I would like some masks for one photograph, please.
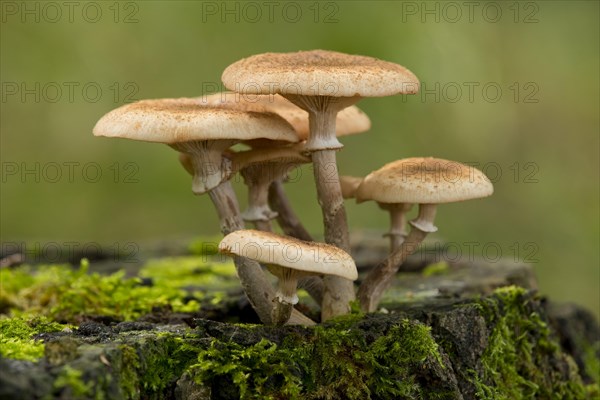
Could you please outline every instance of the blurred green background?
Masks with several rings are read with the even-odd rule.
[[[366,99],[357,104],[373,119],[371,132],[343,139],[345,147],[338,157],[342,174],[364,175],[387,162],[407,156],[434,156],[477,164],[495,183],[495,195],[489,199],[445,206],[438,212],[439,237],[459,245],[467,256],[468,242],[477,242],[474,255],[495,258],[494,250],[500,248],[503,256],[534,263],[542,291],[557,300],[574,301],[600,312],[599,207],[599,3],[590,1],[505,2],[398,2],[386,1],[310,2],[195,2],[189,1],[103,2],[2,2],[1,38],[1,157],[2,161],[1,234],[2,241],[94,241],[106,244],[162,238],[181,238],[218,232],[218,223],[208,198],[191,196],[190,179],[178,164],[175,152],[164,145],[92,137],[92,126],[104,113],[128,101],[146,98],[194,96],[214,91],[225,66],[254,53],[322,48],[377,57],[408,66],[423,82],[421,95]],[[310,231],[321,232],[321,222],[310,170],[304,169],[299,181],[286,187]],[[351,229],[386,230],[388,218],[373,204],[347,205]],[[236,188],[244,204],[243,188],[238,178]]]

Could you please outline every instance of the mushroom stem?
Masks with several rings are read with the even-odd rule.
[[[279,276],[277,288],[274,301],[275,305],[272,315],[273,324],[278,325],[282,325],[288,321],[294,308],[293,306],[298,303],[297,288],[297,279],[293,270],[279,267]]]
[[[310,242],[315,241],[302,224],[293,210],[284,190],[282,181],[279,179],[271,183],[269,190],[269,203],[272,209],[278,213],[277,219],[278,223],[286,235],[294,237],[298,239]],[[320,277],[314,276],[307,276],[309,277],[300,278],[298,282],[298,287],[307,291],[310,296],[320,305],[322,304],[324,287],[323,281]]]
[[[270,220],[266,221],[256,220],[258,221],[253,221],[253,223],[256,229],[259,230],[268,232],[272,232],[273,231],[271,222]]]
[[[390,253],[396,251],[401,245],[405,239],[408,233],[406,226],[407,221],[406,214],[412,208],[412,204],[403,203],[395,204],[391,204],[379,203],[380,207],[390,213],[390,218],[391,222],[390,231],[384,235],[390,238]]]
[[[436,211],[436,205],[430,204],[419,204],[419,215],[416,220],[410,222],[412,227],[409,234],[404,241],[396,251],[392,252],[388,258],[372,270],[369,273],[360,285],[357,296],[360,302],[361,309],[366,312],[372,312],[376,310],[385,291],[391,284],[395,275],[408,256],[415,252],[429,232],[434,232],[438,229],[433,225]]]
[[[258,263],[244,257],[234,256],[234,263],[242,286],[252,306],[257,313],[261,321],[266,324],[272,324],[272,314],[273,306],[272,301],[275,295],[270,283]],[[217,211],[220,221],[222,233],[225,235],[236,230],[244,229],[244,225],[240,217],[238,202],[230,182],[225,181],[210,191],[209,195]],[[296,315],[292,315],[290,322],[313,326],[314,322],[295,310]]]
[[[271,180],[268,176],[269,168],[265,165],[258,164],[245,167],[240,172],[243,177],[245,182],[248,187],[248,208],[242,213],[242,217],[245,221],[254,223],[261,222],[267,222],[273,219],[277,216],[276,212],[271,210],[268,203],[268,190]],[[267,230],[271,229],[261,229],[257,224],[257,229]]]
[[[324,236],[327,243],[335,245],[345,251],[350,252],[348,229],[345,209],[340,187],[337,169],[335,151],[331,150],[315,151],[312,155],[315,178],[319,200],[322,209],[325,229]],[[350,313],[350,304],[355,298],[353,282],[347,279],[327,275],[324,279],[324,290],[322,306],[322,322],[333,317]]]
[[[323,213],[325,241],[340,248],[346,252],[350,252],[348,227],[337,167],[335,150],[343,147],[336,137],[336,116],[338,111],[357,102],[359,97],[339,98],[320,96],[284,95],[291,101],[308,112],[309,118],[310,135],[305,147],[306,150],[311,152],[318,198]],[[327,275],[324,279],[325,288],[322,305],[322,322],[333,317],[349,313],[350,309],[350,302],[355,299],[354,287],[351,280]]]
[[[433,233],[437,231],[437,228],[434,224],[437,208],[437,204],[419,204],[419,213],[417,218],[409,223],[414,227],[415,227],[422,231],[429,233]]]
[[[193,175],[192,190],[194,194],[199,195],[203,194],[219,185],[223,181],[229,179],[233,172],[230,159],[223,157],[223,151],[237,142],[234,140],[204,140],[202,141],[192,141],[170,144],[172,148],[189,156],[189,158],[180,155],[180,161],[186,170]]]

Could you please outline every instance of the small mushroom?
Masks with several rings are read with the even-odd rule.
[[[357,295],[364,311],[375,311],[384,292],[391,283],[396,273],[407,257],[415,251],[429,233],[437,231],[434,220],[438,204],[462,201],[490,196],[493,192],[493,185],[481,171],[457,162],[434,158],[409,158],[390,163],[366,176],[357,190],[357,198],[361,198],[362,193],[369,193],[373,200],[385,204],[419,204],[419,213],[417,218],[409,222],[411,226],[410,232],[404,241],[386,260],[371,271],[362,282]],[[381,190],[376,188],[386,188]]]
[[[239,170],[248,188],[248,208],[242,213],[242,217],[245,221],[254,223],[257,229],[267,231],[273,230],[270,221],[277,217],[277,213],[269,208],[268,197],[269,186],[272,182],[284,179],[289,172],[300,164],[310,162],[310,159],[300,153],[297,147],[289,146],[283,147],[260,148],[241,152],[233,153],[232,158],[235,168]]]
[[[194,175],[192,189],[195,194],[201,194],[207,192],[216,208],[221,224],[221,229],[224,234],[243,228],[236,197],[228,180],[233,172],[230,160],[223,157],[223,152],[232,145],[237,142],[254,138],[264,138],[292,142],[298,140],[291,126],[277,114],[267,113],[247,112],[203,106],[194,99],[183,98],[177,99],[144,100],[117,108],[101,118],[95,126],[93,132],[95,136],[117,137],[150,142],[166,143],[177,151],[186,153],[191,158],[191,165]],[[263,322],[270,323],[272,306],[269,301],[273,296],[273,291],[265,275],[258,264],[249,260],[238,257],[234,260],[242,286],[252,305]]]
[[[406,227],[406,213],[412,208],[412,204],[397,203],[391,204],[376,202],[380,208],[389,212],[391,224],[390,231],[384,235],[390,238],[390,246],[391,252],[395,251],[402,243],[407,234]],[[344,199],[354,198],[359,203],[366,200],[373,200],[372,196],[376,193],[382,190],[386,190],[386,188],[379,186],[364,190],[364,188],[358,196],[357,191],[363,180],[363,178],[352,176],[340,176],[340,182]]]
[[[391,252],[395,251],[402,243],[407,234],[406,227],[406,213],[412,208],[412,204],[398,203],[386,203],[376,202],[380,208],[389,212],[391,224],[390,231],[384,235],[390,237],[390,244]],[[361,185],[363,178],[351,176],[341,176],[340,179],[343,195],[345,199],[351,198],[355,198],[358,203],[368,200],[375,200],[380,191],[389,190],[385,187],[376,185]]]
[[[354,261],[350,255],[337,247],[321,243],[303,241],[290,237],[277,235],[271,232],[252,230],[239,230],[224,237],[219,246],[220,253],[250,258],[266,265],[269,271],[278,278],[277,288],[274,300],[275,304],[272,320],[274,324],[283,324],[287,322],[291,314],[294,305],[298,303],[297,288],[298,279],[308,276],[323,275],[339,276],[352,281],[358,279],[357,271]]]

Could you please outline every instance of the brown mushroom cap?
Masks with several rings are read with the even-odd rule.
[[[298,138],[295,133],[292,126],[277,114],[265,112],[244,111],[201,105],[197,99],[180,98],[169,99],[144,100],[122,106],[104,115],[96,124],[93,130],[95,136],[117,137],[152,142],[157,142],[170,144],[190,141],[228,139],[245,140],[260,138],[291,142],[297,142]]]
[[[233,254],[255,260],[261,263],[271,264],[313,274],[323,274],[339,276],[351,280],[356,280],[358,276],[354,261],[350,255],[337,247],[323,243],[302,241],[291,237],[283,236],[269,232],[254,230],[239,230],[226,235],[219,245],[219,252],[226,254]]]
[[[394,161],[367,175],[356,191],[357,202],[372,200],[382,203],[404,203],[435,204],[453,202],[485,197],[493,194],[493,185],[483,173],[475,168],[453,161],[435,158],[422,158],[410,158]]]
[[[313,50],[288,53],[267,53],[255,55],[238,61],[227,67],[222,75],[223,84],[230,90],[246,94],[271,94],[275,93],[311,96],[354,97],[379,97],[398,94],[415,94],[419,88],[419,81],[413,73],[401,65],[370,57],[323,50]]]
[[[309,119],[308,112],[298,107],[288,100],[278,94],[272,95],[250,95],[231,92],[223,92],[197,98],[201,104],[205,104],[208,106],[215,106],[246,111],[269,112],[278,114],[292,125],[301,140],[306,140],[309,136]],[[356,106],[350,106],[337,113],[336,120],[336,136],[343,136],[361,133],[369,130],[371,126],[371,122],[368,116]]]

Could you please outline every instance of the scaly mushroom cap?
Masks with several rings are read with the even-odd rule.
[[[210,106],[217,106],[245,111],[270,112],[278,114],[292,125],[301,140],[306,140],[309,136],[309,119],[308,112],[298,107],[288,100],[278,94],[272,95],[249,95],[231,92],[223,92],[197,98],[201,103]],[[336,136],[343,136],[361,133],[369,130],[371,126],[371,122],[368,116],[356,106],[350,106],[337,113],[336,120]]]
[[[171,99],[144,100],[122,106],[104,115],[96,124],[93,130],[95,136],[117,137],[143,141],[164,143],[169,144],[193,141],[226,139],[245,140],[260,138],[290,142],[297,142],[298,138],[292,126],[279,116],[273,113],[235,110],[203,105],[196,99],[187,98]]]
[[[382,203],[404,203],[435,204],[453,202],[485,197],[493,194],[493,185],[483,173],[475,168],[453,161],[428,157],[430,158],[410,158],[394,161],[367,175],[356,191],[357,202],[372,200]]]
[[[276,265],[304,272],[339,276],[351,280],[356,280],[358,276],[356,266],[351,256],[339,248],[323,243],[301,241],[297,239],[268,232],[253,230],[239,230],[226,235],[219,245],[219,252],[226,254],[232,254],[252,259],[261,263]]]
[[[313,50],[288,53],[267,53],[256,55],[237,61],[226,68],[222,75],[223,84],[230,90],[246,94],[271,94],[275,93],[311,96],[354,97],[379,97],[398,94],[415,94],[419,88],[419,81],[413,73],[401,65],[370,57],[323,50]]]
[[[360,177],[350,176],[340,176],[340,184],[342,192],[342,196],[344,199],[355,198],[357,188],[364,179]]]

